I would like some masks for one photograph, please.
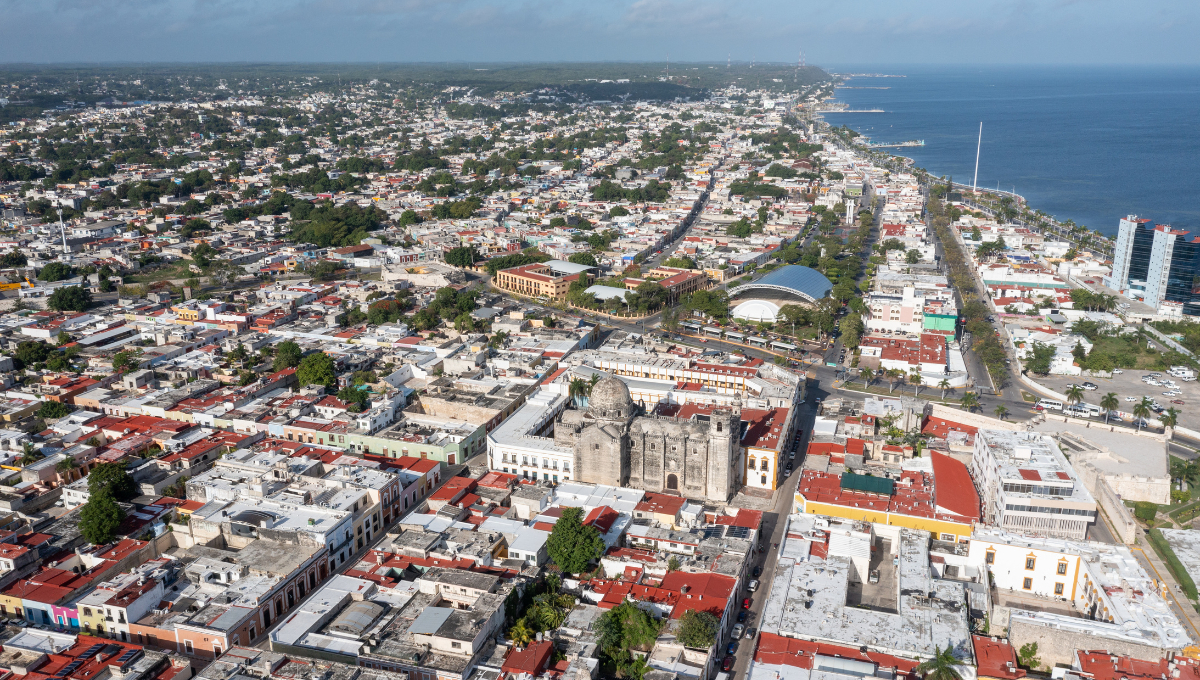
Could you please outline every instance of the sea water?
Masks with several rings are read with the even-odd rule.
[[[835,98],[853,109],[883,109],[885,113],[828,113],[823,116],[833,125],[847,125],[881,144],[923,139],[925,146],[889,150],[908,157],[933,174],[969,184],[973,179],[979,123],[984,123],[978,180],[979,186],[1014,190],[1026,198],[1032,208],[1114,235],[1120,218],[1134,213],[1159,223],[1200,230],[1200,67],[932,67],[857,66],[830,69],[838,72],[905,75],[901,78],[851,77]]]

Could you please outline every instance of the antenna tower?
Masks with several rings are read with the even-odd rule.
[[[980,124],[979,136],[977,144],[977,154],[972,189],[973,193],[975,192],[977,184],[978,170],[981,146],[982,130],[982,121]]]

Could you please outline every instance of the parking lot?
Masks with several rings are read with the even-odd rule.
[[[1200,404],[1200,381],[1186,382],[1163,371],[1155,371],[1162,374],[1161,380],[1173,380],[1181,394],[1177,396],[1164,396],[1163,393],[1171,389],[1167,387],[1151,385],[1142,382],[1142,377],[1151,371],[1127,370],[1109,379],[1068,376],[1034,376],[1037,382],[1057,392],[1065,394],[1068,384],[1094,383],[1098,389],[1085,391],[1083,402],[1097,406],[1105,394],[1112,392],[1118,394],[1119,404],[1118,409],[1128,425],[1132,420],[1132,407],[1143,397],[1149,397],[1164,408],[1175,407],[1180,413],[1178,425],[1190,429],[1200,429],[1200,414],[1194,406]],[[1183,405],[1171,402],[1178,399]],[[1102,415],[1095,420],[1104,420]]]

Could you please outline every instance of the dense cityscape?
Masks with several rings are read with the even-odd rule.
[[[1197,372],[1200,330],[1191,296],[1199,249],[1189,231],[1121,215],[1116,240],[1048,217],[1018,195],[936,176],[837,123],[839,75],[801,64],[683,65],[660,72],[637,64],[501,70],[422,68],[333,72],[299,68],[11,69],[0,80],[0,669],[33,680],[599,680],[845,680],[1200,679],[1200,470]]]

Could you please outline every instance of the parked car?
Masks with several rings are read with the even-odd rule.
[[[757,628],[753,627],[747,629],[745,637],[752,640],[756,637],[757,632]]]
[[[762,566],[755,566],[752,572],[753,576],[757,579],[761,575],[763,570]]]
[[[1117,375],[1122,374],[1124,370],[1120,369],[1113,369],[1111,374]]]
[[[748,615],[748,611],[743,609],[739,611],[736,619],[738,623],[745,623],[747,619]]]
[[[732,633],[734,639],[740,639],[743,635],[745,630],[745,626],[739,623],[734,626]]]
[[[735,661],[735,657],[727,654],[722,661],[722,671],[727,672],[732,671]]]
[[[748,592],[755,592],[759,585],[759,580],[751,580],[748,584]]]
[[[734,655],[736,652],[738,647],[738,643],[736,640],[730,642],[727,647],[727,655]]]
[[[1085,390],[1091,391],[1096,390],[1099,388],[1096,384],[1090,382],[1086,382],[1082,385]]]
[[[880,570],[874,569],[869,572],[869,583],[878,583],[880,579]]]
[[[742,608],[747,610],[750,609],[751,605],[751,598],[745,598],[742,604]]]
[[[1184,405],[1185,403],[1183,400],[1179,399],[1173,399],[1171,403],[1179,405]]]

